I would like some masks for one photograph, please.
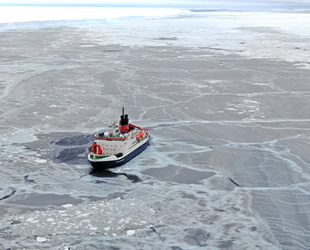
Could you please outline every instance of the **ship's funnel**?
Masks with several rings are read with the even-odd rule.
[[[129,132],[129,121],[128,114],[125,114],[124,111],[124,106],[122,109],[122,115],[120,116],[120,120],[119,124],[120,132],[123,133]]]

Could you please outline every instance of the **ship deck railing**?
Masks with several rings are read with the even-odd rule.
[[[116,141],[124,141],[129,137],[103,137],[96,135],[95,134],[94,138],[99,140],[103,140]]]

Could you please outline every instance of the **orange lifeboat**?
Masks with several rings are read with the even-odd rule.
[[[141,131],[136,137],[137,140],[143,137],[144,135],[143,131]]]

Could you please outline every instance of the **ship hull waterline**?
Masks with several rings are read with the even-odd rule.
[[[143,144],[131,152],[124,156],[120,157],[115,160],[106,161],[92,160],[88,158],[88,160],[91,164],[94,169],[97,170],[103,170],[120,166],[126,163],[138,155],[148,147],[150,140],[150,138],[148,138]]]

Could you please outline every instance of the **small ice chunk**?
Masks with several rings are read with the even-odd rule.
[[[134,235],[135,234],[135,230],[128,230],[127,233],[127,235]]]
[[[29,218],[25,221],[32,223],[37,223],[40,221],[33,219],[35,218]]]
[[[44,237],[38,237],[36,238],[37,242],[43,243],[44,242],[48,240]]]
[[[44,159],[35,159],[34,162],[39,163],[45,163],[48,161]]]
[[[83,214],[79,214],[78,217],[86,217],[90,214],[89,213],[85,213]]]
[[[62,205],[62,207],[67,208],[73,207],[73,204],[66,204]]]

